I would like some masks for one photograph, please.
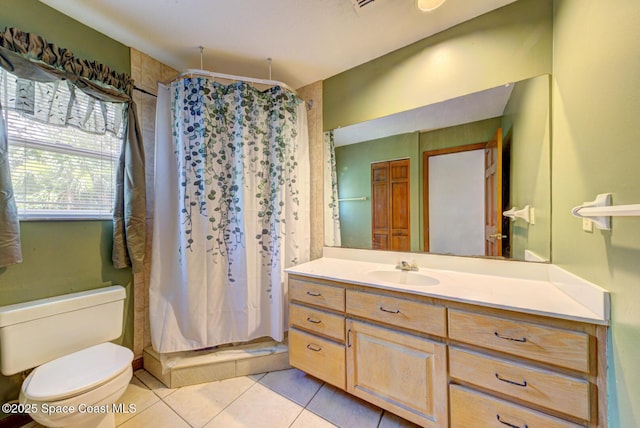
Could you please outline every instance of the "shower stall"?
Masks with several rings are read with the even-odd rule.
[[[201,72],[179,77],[166,85],[160,84],[156,112],[155,190],[152,256],[149,295],[149,314],[153,355],[144,355],[158,361],[163,375],[192,357],[201,362],[207,359],[219,359],[220,353],[210,353],[224,348],[225,359],[286,353],[287,293],[283,269],[309,260],[310,247],[308,135],[305,104],[294,92],[282,85],[271,86],[263,91],[244,81],[224,84]]]

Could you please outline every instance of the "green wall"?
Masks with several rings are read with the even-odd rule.
[[[497,117],[484,120],[420,133],[420,153],[436,150],[450,148],[489,141],[494,135],[496,131],[501,125],[501,117]]]
[[[636,0],[619,0],[612,2],[589,0],[555,0],[554,5],[554,62],[552,96],[552,242],[554,263],[609,290],[611,294],[612,314],[608,366],[609,426],[613,428],[640,427],[640,421],[640,279],[640,217],[613,217],[611,231],[596,230],[592,233],[582,232],[582,222],[569,214],[572,207],[594,199],[598,193],[612,192],[614,204],[640,204],[640,56],[638,52],[640,36],[640,3]]]
[[[35,222],[21,222],[21,238],[23,254],[23,263],[0,269],[0,306],[116,284],[125,286],[130,297],[132,289],[132,275],[130,269],[115,270],[111,262],[112,221],[67,221]],[[43,36],[50,42],[69,49],[78,57],[96,60],[106,64],[119,72],[130,73],[129,48],[62,14],[35,0],[0,0],[0,28],[14,27]],[[17,398],[21,381],[20,374],[10,377],[0,376],[0,403]],[[126,301],[125,330],[119,341],[126,346],[132,347],[133,326],[132,319],[132,298]],[[6,415],[0,414],[0,420]]]
[[[419,168],[420,162],[418,150],[419,133],[413,132],[345,146],[336,147],[336,165],[338,180],[338,192],[339,198],[346,198],[367,196],[367,201],[346,201],[340,202],[341,243],[343,247],[358,248],[372,248],[371,229],[371,163],[390,160],[406,158],[410,158],[410,226],[412,231],[419,230],[420,217],[419,210],[420,191],[418,186],[413,184],[419,182]],[[419,239],[418,234],[411,232],[411,251],[419,251]]]
[[[552,0],[520,0],[513,3],[337,75],[323,81],[323,130],[329,130],[407,110],[531,77],[551,73],[552,65]]]
[[[521,209],[528,204],[535,209],[535,224],[528,224],[520,220],[510,222],[511,228],[512,257],[520,260],[524,259],[524,251],[528,249],[546,260],[551,260],[551,187],[550,140],[551,136],[550,119],[550,75],[544,75],[516,83],[504,113],[502,122],[503,136],[511,135],[511,148],[510,205]]]
[[[107,65],[116,71],[130,74],[130,55],[128,47],[36,0],[0,0],[0,28],[11,27],[42,36],[50,43],[69,49],[76,57],[94,60]]]

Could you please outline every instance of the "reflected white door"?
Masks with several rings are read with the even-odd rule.
[[[480,149],[432,156],[428,157],[428,185],[429,251],[434,253],[464,255],[484,255],[484,216],[485,204],[484,173],[485,167],[484,150]]]

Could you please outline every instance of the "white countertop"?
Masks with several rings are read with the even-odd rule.
[[[383,289],[400,291],[442,299],[559,318],[607,325],[609,321],[609,296],[605,290],[552,265],[543,264],[533,268],[524,263],[504,262],[515,275],[491,274],[492,266],[497,266],[494,259],[485,264],[479,260],[481,273],[464,271],[466,260],[458,258],[461,269],[450,269],[456,265],[456,258],[447,257],[447,269],[422,267],[436,264],[443,265],[441,258],[439,263],[426,263],[432,255],[419,255],[411,254],[393,253],[393,257],[405,260],[415,260],[419,267],[418,274],[430,276],[434,281],[432,285],[410,285],[384,281],[375,276],[372,271],[394,271],[400,273],[395,267],[395,263],[380,263],[379,259],[389,252],[373,252],[372,261],[360,260],[367,257],[366,250],[343,250],[331,254],[344,257],[326,257],[285,269],[287,273],[343,282]],[[519,265],[523,265],[519,272]]]

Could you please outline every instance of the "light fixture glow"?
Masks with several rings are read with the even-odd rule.
[[[434,10],[441,6],[445,1],[446,0],[416,0],[416,2],[418,9],[425,12],[429,12]]]

